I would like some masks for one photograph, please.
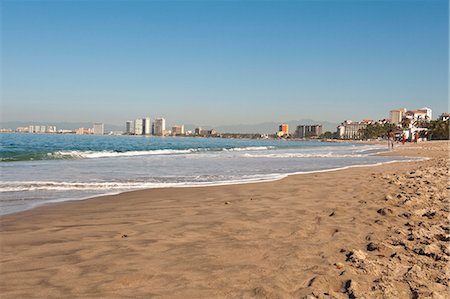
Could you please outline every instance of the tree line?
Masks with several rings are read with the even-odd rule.
[[[391,131],[395,132],[400,130],[409,128],[411,121],[410,119],[405,119],[401,122],[400,126],[390,123],[378,124],[380,123],[369,124],[363,129],[360,130],[362,139],[367,139],[386,138]],[[416,127],[425,128],[427,129],[426,133],[429,139],[436,140],[450,140],[449,129],[449,120],[444,121],[442,120],[433,120],[429,121],[419,120],[413,123]],[[319,138],[326,139],[339,139],[339,136],[337,132],[331,132],[327,131],[322,134]],[[426,132],[422,133],[422,135]]]

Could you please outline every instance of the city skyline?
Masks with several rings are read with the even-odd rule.
[[[369,124],[392,124],[398,127],[405,127],[412,128],[419,127],[425,122],[427,123],[434,120],[447,121],[449,113],[442,113],[434,119],[432,109],[425,107],[422,108],[411,109],[403,108],[389,110],[389,118],[377,119],[366,119],[354,121],[347,119],[336,126],[339,136],[360,134],[359,129],[363,129]],[[125,130],[110,130],[111,135],[144,135],[148,136],[189,135],[193,132],[197,135],[214,135],[219,132],[214,128],[210,129],[188,123],[187,127],[191,126],[193,130],[185,129],[185,124],[174,124],[166,126],[166,118],[156,117],[152,122],[149,116],[125,121]],[[55,125],[32,124],[16,126],[16,129],[4,127],[0,127],[0,132],[39,133],[67,133],[86,134],[103,135],[105,131],[105,123],[92,123],[93,128],[86,128],[82,126],[74,130],[63,128],[57,131]],[[293,121],[295,130],[291,135],[301,138],[308,136],[319,136],[323,133],[323,128],[328,129],[331,123],[327,122],[312,124],[313,120],[300,120]],[[267,134],[268,130],[255,130],[251,132],[238,130],[232,131],[222,130],[218,129],[223,133],[228,134],[238,133],[236,134]],[[290,135],[289,124],[285,123],[277,124],[279,128],[277,133],[278,137],[284,137]],[[351,129],[351,133],[345,133],[346,129],[345,126]],[[331,129],[325,133],[333,132],[335,130]]]
[[[150,111],[182,123],[215,126],[239,124],[254,124],[267,121],[279,122],[306,118],[337,123],[345,119],[385,118],[385,112],[393,107],[429,107],[437,112],[448,112],[448,2],[438,1],[357,1],[215,2],[148,2],[144,1],[110,2],[86,2],[74,1],[54,2],[2,1],[2,58],[3,64],[2,121],[100,121],[113,124],[122,124],[124,119],[132,119],[142,111]]]

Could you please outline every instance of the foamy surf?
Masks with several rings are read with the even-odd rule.
[[[199,181],[191,180],[192,181],[169,182],[72,182],[42,181],[22,181],[0,182],[0,193],[5,192],[41,191],[91,191],[114,190],[134,190],[155,188],[203,186],[216,185],[237,184],[249,182],[268,181],[280,179],[286,176],[285,174],[279,174],[276,173],[264,175],[246,176],[239,178],[231,178],[227,180],[216,180],[205,178]]]
[[[197,153],[212,152],[223,151],[230,152],[237,151],[235,152],[248,151],[268,150],[275,148],[271,146],[265,147],[253,147],[231,148],[201,148],[179,149],[167,149],[151,150],[129,151],[120,152],[116,151],[80,151],[76,150],[68,151],[59,151],[48,153],[47,154],[48,159],[79,159],[86,158],[90,159],[99,158],[124,157],[142,156],[149,155],[177,155]]]
[[[369,155],[367,154],[339,154],[333,153],[329,152],[331,153],[316,154],[312,153],[285,153],[279,154],[275,153],[263,154],[247,154],[243,155],[246,157],[253,158],[338,158],[359,157],[364,157]]]
[[[1,157],[10,159],[8,163],[0,163],[2,178],[0,185],[0,215],[28,209],[36,205],[63,200],[64,198],[77,199],[106,194],[153,188],[210,186],[217,185],[238,184],[277,180],[292,174],[326,171],[359,165],[367,165],[406,160],[402,157],[383,157],[371,155],[376,152],[385,151],[385,147],[369,145],[343,144],[312,141],[246,140],[211,138],[144,138],[103,136],[17,135],[5,143]]]
[[[88,158],[92,159],[95,158],[118,157],[127,157],[149,155],[164,155],[183,154],[192,153],[198,151],[193,149],[179,150],[172,150],[166,149],[168,150],[163,149],[163,150],[136,151],[117,152],[115,151],[59,151],[46,154],[52,158],[56,159],[61,158],[71,158],[75,159]]]

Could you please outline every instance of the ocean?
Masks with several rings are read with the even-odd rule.
[[[291,174],[332,170],[354,166],[378,164],[413,159],[405,157],[387,157],[372,155],[387,150],[387,146],[295,140],[262,140],[172,137],[112,136],[42,134],[22,134],[6,133],[0,135],[1,144],[0,149],[0,216],[29,209],[43,204],[62,201],[84,199],[94,196],[148,188],[198,186],[243,183],[281,179]]]

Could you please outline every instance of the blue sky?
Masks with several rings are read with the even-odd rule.
[[[435,115],[448,111],[448,0],[352,1],[40,1],[2,1],[2,121],[99,121],[116,124],[145,115],[166,117],[169,123],[188,123],[218,125],[280,121],[307,118],[337,122],[347,119],[376,119],[388,117],[388,110],[399,107],[416,108],[427,106],[433,109]]]

